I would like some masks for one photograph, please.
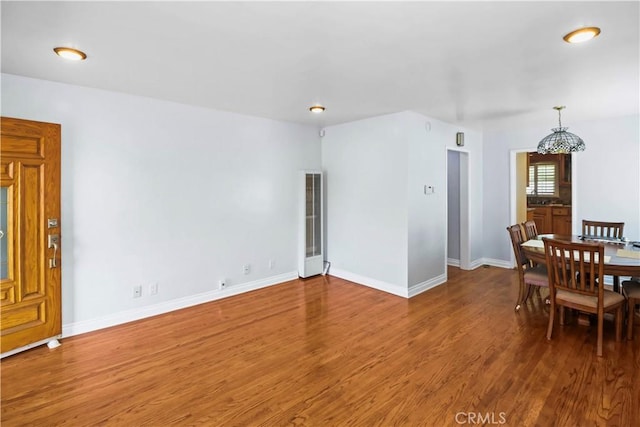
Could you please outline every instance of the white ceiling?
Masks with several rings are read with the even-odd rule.
[[[640,11],[638,2],[178,2],[2,2],[1,72],[122,92],[268,118],[324,126],[409,109],[441,120],[476,126],[543,120],[552,127],[557,121],[553,105],[567,105],[563,118],[570,127],[570,121],[638,113],[640,101]],[[580,26],[600,26],[602,35],[589,43],[570,45],[561,40],[564,34]],[[83,63],[66,62],[52,53],[53,46],[74,46],[89,54]],[[309,114],[308,106],[318,102],[328,107],[324,115]]]

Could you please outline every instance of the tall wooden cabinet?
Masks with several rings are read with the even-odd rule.
[[[298,275],[303,278],[321,274],[323,270],[324,255],[323,244],[323,192],[322,188],[323,180],[323,175],[321,171],[301,171],[299,179],[299,195],[300,199],[299,210],[299,234],[298,257]]]

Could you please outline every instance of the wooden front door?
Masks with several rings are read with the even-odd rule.
[[[60,214],[60,125],[1,117],[0,161],[1,199],[0,213],[2,236],[0,240],[0,330],[1,334],[0,353],[4,354],[13,350],[59,337],[61,333]]]

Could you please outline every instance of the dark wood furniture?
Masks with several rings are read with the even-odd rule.
[[[614,291],[618,292],[617,276],[625,276],[640,277],[640,259],[621,257],[617,255],[618,249],[623,249],[635,251],[640,251],[640,249],[627,245],[610,242],[599,242],[603,245],[605,256],[612,257],[604,265],[604,274],[614,276]],[[523,249],[525,256],[530,260],[539,263],[547,263],[543,248],[529,247],[524,246]],[[546,237],[563,241],[577,243],[583,242],[580,236],[551,234],[547,235],[539,234],[538,239]]]
[[[621,239],[623,236],[624,222],[607,222],[586,220],[582,220],[582,236],[601,237],[615,239]]]
[[[525,235],[527,240],[535,239],[537,237],[538,233],[536,224],[534,220],[528,220],[521,224],[522,225],[524,229]]]
[[[623,236],[624,222],[606,222],[600,221],[582,220],[582,236],[586,236],[610,239],[621,239]],[[614,275],[614,286],[618,291],[619,285],[619,277]]]
[[[535,265],[528,260],[524,253],[523,247],[521,246],[524,241],[529,240],[524,237],[523,230],[519,223],[507,227],[511,240],[515,256],[519,279],[519,292],[518,299],[514,310],[518,311],[527,300],[532,290],[532,286],[540,287],[548,287],[547,271],[543,265]]]
[[[625,302],[624,296],[619,293],[607,290],[599,284],[604,283],[604,246],[599,244],[577,243],[551,239],[543,238],[550,294],[551,307],[547,332],[547,339],[551,339],[553,330],[556,308],[560,310],[560,324],[565,325],[565,308],[570,308],[597,315],[597,356],[602,357],[603,324],[605,312],[615,312],[615,330],[616,342],[621,340],[623,309]]]
[[[623,290],[626,295],[628,300],[627,321],[627,339],[632,341],[633,337],[633,326],[635,319],[635,309],[636,305],[640,304],[640,281],[634,280],[622,282]]]

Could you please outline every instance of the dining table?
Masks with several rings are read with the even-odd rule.
[[[627,276],[636,277],[640,277],[640,249],[637,242],[618,239],[612,239],[593,236],[570,235],[548,234],[540,234],[534,239],[525,242],[521,245],[527,258],[534,262],[542,264],[546,264],[544,245],[542,239],[546,237],[552,239],[569,242],[576,243],[603,244],[604,248],[604,254],[605,258],[604,267],[604,274],[613,276],[613,290],[619,293],[619,278]]]

